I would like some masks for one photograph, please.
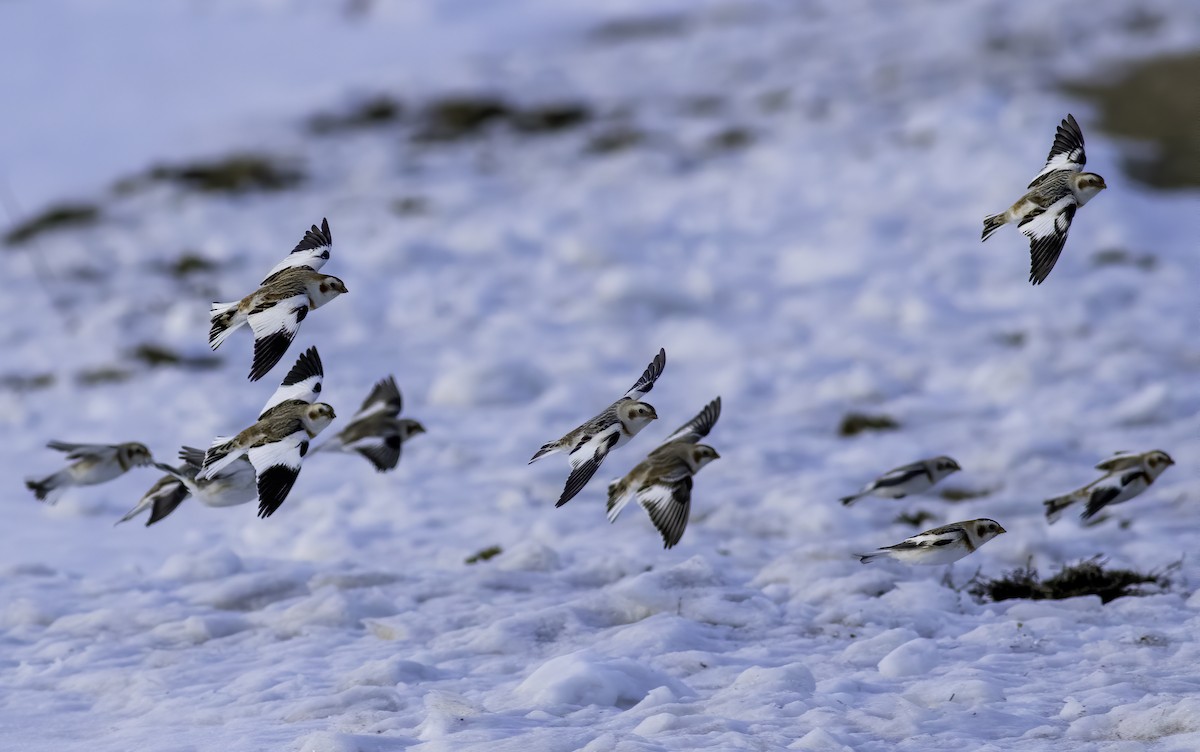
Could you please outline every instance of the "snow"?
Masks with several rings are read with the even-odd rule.
[[[6,249],[8,290],[0,299],[0,417],[7,510],[0,546],[0,745],[12,750],[637,750],[1190,750],[1200,748],[1198,609],[1195,500],[1200,356],[1192,343],[1200,272],[1198,193],[1150,191],[1120,173],[1121,145],[1097,128],[1091,106],[1052,87],[1055,79],[1108,75],[1142,58],[1198,50],[1200,8],[1167,0],[1004,2],[551,2],[547,0],[320,4],[296,0],[155,5],[21,0],[0,5],[10,55],[29,64],[3,66],[0,91],[14,106],[0,157],[0,185],[28,214],[63,199],[97,201],[102,221]],[[267,521],[247,506],[211,510],[189,501],[156,526],[112,525],[158,477],[145,469],[40,506],[20,481],[59,468],[45,441],[144,441],[160,459],[249,425],[286,368],[248,384],[250,339],[241,331],[220,348],[216,369],[149,368],[129,356],[143,342],[205,356],[208,303],[245,293],[322,216],[335,237],[330,266],[350,291],[307,317],[285,363],[315,344],[327,370],[322,397],[348,416],[378,379],[395,373],[409,415],[429,429],[406,445],[397,471],[380,475],[355,455],[312,454],[287,502]],[[1054,126],[1069,110],[1084,125],[1089,163],[1111,187],[1079,212],[1063,257],[1044,286],[1028,286],[1026,241],[1010,227],[980,245],[980,219],[1013,200],[1044,159]],[[668,552],[640,509],[605,522],[603,487],[717,394],[725,411],[707,440],[722,456],[696,477],[691,521],[680,545]],[[980,603],[960,588],[977,570],[990,576],[1031,562],[1045,572],[1095,554],[1146,571],[1181,562],[1169,591],[1137,599]],[[561,456],[527,467],[532,452],[622,395],[661,346],[669,361],[649,400],[663,418],[608,458],[598,477],[568,506],[552,508],[568,471]],[[438,97],[479,91],[521,106],[562,101],[586,103],[590,121],[552,134],[522,135],[502,124],[456,143],[420,144],[410,138],[422,104]],[[294,157],[310,177],[296,190],[228,196],[162,185],[119,196],[107,187],[160,161],[183,163],[246,149]],[[1100,526],[1081,528],[1073,515],[1048,528],[1039,502],[1096,478],[1092,465],[1116,450],[1166,449],[1179,463]],[[852,555],[920,532],[895,517],[923,510],[937,523],[988,516],[1010,531],[950,569],[859,563]],[[935,495],[841,506],[836,500],[889,467],[948,452],[965,468],[938,486],[981,494],[955,503]],[[309,134],[304,119],[382,91],[408,108],[400,123],[334,135]],[[836,427],[849,411],[891,416],[900,428],[841,438]],[[596,154],[588,144],[623,127],[643,136],[628,148]],[[1095,253],[1115,249],[1155,258],[1152,266],[1094,264]],[[187,252],[217,265],[179,279],[161,270]],[[50,376],[48,387],[17,391],[9,378]],[[118,379],[92,384],[82,374],[115,367]],[[494,559],[464,561],[494,545]]]

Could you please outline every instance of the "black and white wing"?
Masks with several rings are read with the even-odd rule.
[[[165,518],[190,495],[190,491],[175,475],[180,470],[156,463],[154,465],[167,473],[156,481],[154,485],[146,492],[133,509],[119,520],[117,524],[128,521],[140,514],[148,508],[151,512],[150,519],[145,523],[147,527]]]
[[[1077,202],[1073,194],[1068,193],[1057,200],[1044,210],[1031,213],[1019,223],[1019,230],[1030,239],[1031,264],[1030,281],[1033,285],[1041,284],[1047,277],[1053,268],[1065,244],[1070,227],[1078,207]]]
[[[398,416],[402,410],[403,404],[400,392],[393,376],[390,375],[376,383],[358,411],[353,417],[353,420],[359,420],[377,414],[382,414],[392,417]]]
[[[572,469],[556,507],[562,506],[576,496],[596,473],[608,453],[616,444],[620,437],[620,423],[581,442],[570,454],[568,458]]]
[[[660,348],[659,352],[648,366],[635,384],[625,393],[624,398],[639,400],[652,390],[656,380],[664,370],[666,360],[665,349]]]
[[[1097,464],[1094,468],[1101,471],[1110,472],[1124,470],[1141,466],[1144,461],[1144,455],[1139,453],[1119,452]]]
[[[664,478],[652,485],[645,486],[638,490],[637,497],[639,503],[647,512],[652,522],[661,535],[666,549],[670,549],[679,542],[686,528],[690,513],[691,492],[693,487],[692,477],[685,473],[681,478],[674,480]]]
[[[308,296],[302,292],[293,296],[282,299],[273,305],[252,310],[247,317],[255,337],[253,365],[249,377],[250,381],[257,381],[272,369],[286,352],[295,336],[301,323],[308,313]]]
[[[258,420],[263,420],[273,408],[282,404],[300,402],[311,404],[321,395],[324,374],[323,367],[316,347],[314,345],[300,355],[293,366],[264,406]]]
[[[319,271],[329,259],[332,245],[331,235],[327,219],[323,219],[321,227],[314,225],[307,231],[302,239],[286,258],[271,269],[263,281],[264,285],[276,274],[287,269],[301,267],[307,267],[315,271]]]
[[[875,489],[889,488],[906,484],[922,475],[927,476],[932,483],[933,479],[927,466],[922,462],[918,462],[893,469],[882,475],[870,484],[870,488]]]
[[[721,398],[717,397],[709,403],[695,416],[665,439],[663,444],[677,442],[696,443],[708,434],[719,418],[721,411]]]
[[[102,459],[108,461],[115,459],[119,447],[115,445],[77,444],[52,440],[45,445],[51,449],[66,453],[67,460],[78,460],[88,458]]]
[[[1086,157],[1082,132],[1073,115],[1069,114],[1057,128],[1055,140],[1050,150],[1044,167],[1035,177],[1028,187],[1032,188],[1039,184],[1047,175],[1060,170],[1068,170],[1074,172],[1080,172],[1086,164]]]
[[[184,464],[190,468],[195,468],[197,471],[202,468],[205,455],[204,451],[197,448],[186,446],[182,446],[177,456]]]
[[[390,434],[385,436],[365,438],[347,446],[362,456],[370,462],[377,472],[383,473],[395,469],[401,457],[402,439],[398,434]]]
[[[256,473],[259,505],[258,514],[259,518],[266,518],[275,512],[287,497],[299,474],[302,460],[308,448],[307,434],[302,431],[298,431],[278,441],[250,448],[247,455]]]
[[[961,543],[965,544],[968,539],[967,531],[959,524],[951,524],[927,531],[890,546],[884,547],[880,550],[894,550],[899,551],[925,549],[934,549]]]

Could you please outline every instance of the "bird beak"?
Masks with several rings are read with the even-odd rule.
[[[1007,530],[1001,526],[997,525],[999,529],[998,534],[1002,534],[1007,533]]]

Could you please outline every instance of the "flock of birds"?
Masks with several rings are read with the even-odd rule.
[[[336,417],[333,407],[319,400],[324,372],[315,346],[301,354],[252,425],[234,436],[216,438],[206,451],[183,446],[178,467],[156,462],[144,444],[90,445],[51,441],[48,447],[67,453],[68,467],[43,479],[25,481],[39,500],[53,502],[66,487],[102,484],[135,467],[152,465],[165,473],[120,522],[150,511],[148,526],[168,516],[188,495],[213,508],[257,501],[259,517],[269,517],[286,500],[312,442]],[[259,381],[283,358],[307,314],[348,291],[341,279],[320,273],[333,247],[327,219],[320,228],[314,225],[285,260],[274,266],[255,291],[237,302],[212,304],[209,343],[214,350],[242,325],[249,325],[255,339],[249,380]],[[1107,186],[1100,175],[1083,171],[1086,161],[1082,132],[1070,114],[1061,123],[1044,166],[1017,202],[984,220],[983,241],[1010,222],[1030,239],[1030,282],[1036,285],[1045,281],[1061,253],[1077,210]],[[718,396],[670,435],[627,474],[607,487],[607,516],[611,523],[633,499],[646,511],[668,549],[679,543],[689,520],[694,476],[720,454],[702,442],[720,417],[721,401]],[[610,452],[626,444],[659,415],[644,399],[666,367],[666,352],[661,349],[633,386],[602,412],[536,452],[529,463],[555,453],[566,453],[570,472],[556,506],[565,505],[587,485]],[[344,430],[311,451],[357,452],[382,473],[396,468],[404,442],[425,430],[418,421],[399,417],[403,402],[393,376],[378,381]],[[1120,453],[1096,465],[1105,475],[1073,492],[1043,502],[1050,524],[1069,506],[1083,504],[1082,520],[1091,520],[1103,507],[1128,501],[1146,490],[1173,461],[1164,451]],[[997,522],[983,517],[938,527],[857,557],[864,563],[885,557],[911,564],[949,564],[966,556],[1006,530]],[[840,501],[848,506],[867,496],[899,499],[926,491],[962,467],[949,456],[938,456],[891,470]]]

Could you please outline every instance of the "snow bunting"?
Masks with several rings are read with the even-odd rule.
[[[331,405],[313,401],[320,392],[323,370],[316,348],[312,347],[302,355],[266,404],[256,423],[233,437],[218,437],[206,453],[197,480],[213,480],[244,456],[254,468],[260,517],[268,517],[284,502],[298,475],[302,459],[307,452],[310,440],[320,433],[336,416]]]
[[[610,483],[608,489],[607,516],[610,522],[615,522],[623,508],[635,497],[649,515],[652,522],[663,538],[664,548],[670,549],[679,542],[688,522],[693,483],[692,476],[711,461],[719,458],[719,454],[711,447],[697,443],[707,435],[720,416],[721,401],[718,397],[707,405],[693,418],[673,433],[622,479]]]
[[[985,543],[1006,531],[1000,524],[991,519],[983,518],[950,524],[929,530],[906,539],[895,545],[883,547],[872,553],[856,554],[864,564],[880,557],[890,557],[906,564],[919,565],[933,565],[950,564],[972,553]]]
[[[66,453],[67,459],[75,462],[66,468],[41,480],[26,479],[26,487],[33,491],[38,500],[54,504],[65,487],[101,484],[118,477],[133,467],[149,465],[153,461],[150,450],[143,444],[134,442],[111,445],[76,444],[52,441],[47,444],[48,448]]]
[[[1080,516],[1084,521],[1091,518],[1107,505],[1123,503],[1137,496],[1149,488],[1161,473],[1175,462],[1166,452],[1155,450],[1141,454],[1120,453],[1096,465],[1096,469],[1106,472],[1101,478],[1068,494],[1044,501],[1047,523],[1055,523],[1066,508],[1080,501],[1086,501],[1086,507]]]
[[[1021,232],[1030,238],[1031,263],[1030,282],[1040,285],[1052,270],[1064,246],[1070,226],[1078,208],[1084,205],[1107,186],[1101,175],[1081,171],[1086,163],[1083,137],[1078,124],[1071,114],[1059,126],[1045,165],[1028,186],[1028,192],[1005,211],[985,218],[982,238],[985,242],[998,228],[1016,221]]]
[[[147,510],[151,510],[151,515],[146,524],[147,527],[166,517],[188,497],[189,491],[174,474],[168,473],[159,478],[141,498],[133,509],[115,523],[119,524],[127,521]],[[155,466],[166,471],[168,467],[155,462]],[[173,472],[176,468],[170,468]]]
[[[609,452],[625,444],[644,427],[657,418],[655,408],[639,399],[650,392],[665,366],[665,350],[661,349],[631,389],[601,413],[557,440],[543,445],[532,457],[529,464],[547,455],[566,450],[572,471],[556,506],[562,506],[573,498],[587,483],[598,469]]]
[[[185,446],[181,448],[178,456],[183,463],[175,468],[155,461],[154,466],[166,473],[146,494],[132,510],[119,520],[118,524],[132,519],[147,509],[151,509],[151,515],[146,524],[147,528],[170,514],[190,495],[207,507],[222,507],[240,505],[254,501],[257,497],[254,468],[244,456],[211,478],[201,479],[196,478],[202,468],[205,455],[203,450]]]
[[[417,434],[426,433],[423,425],[415,420],[397,417],[403,408],[402,398],[393,376],[389,376],[376,384],[347,426],[334,437],[312,451],[329,451],[356,452],[369,461],[379,473],[386,472],[395,468],[400,460],[402,444]]]
[[[857,493],[840,499],[842,504],[848,506],[865,496],[870,495],[894,499],[902,499],[908,495],[925,492],[950,474],[961,470],[959,464],[947,455],[933,458],[920,461],[891,470],[870,483]]]
[[[288,257],[274,267],[255,292],[234,303],[212,303],[209,342],[212,349],[217,349],[233,332],[244,324],[249,324],[255,337],[253,365],[248,378],[254,382],[270,371],[286,352],[308,312],[322,306],[347,290],[341,279],[318,272],[328,259],[332,242],[327,220],[323,220],[321,228],[312,227]]]

